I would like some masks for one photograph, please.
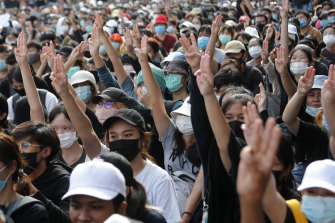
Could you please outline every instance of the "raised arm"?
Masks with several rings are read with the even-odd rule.
[[[323,111],[324,117],[326,118],[326,122],[328,126],[328,129],[330,137],[330,150],[334,159],[335,155],[335,115],[334,117],[335,109],[335,65],[330,65],[329,73],[328,76],[328,80],[325,81],[322,89],[321,92]]]
[[[300,119],[298,118],[298,114],[303,103],[310,89],[312,88],[314,80],[315,70],[313,67],[308,67],[305,72],[304,76],[300,77],[297,91],[292,98],[288,103],[284,111],[282,119],[286,124],[293,135],[297,136],[300,124]]]
[[[43,109],[41,104],[39,95],[33,78],[27,58],[28,51],[27,46],[26,40],[26,36],[24,33],[20,33],[17,43],[17,47],[14,52],[15,52],[15,54],[16,60],[20,68],[22,74],[22,78],[26,94],[30,108],[30,115],[31,121],[39,121],[43,123],[45,123],[45,121]]]
[[[181,34],[180,42],[185,51],[185,55],[186,59],[190,66],[192,70],[192,72],[194,75],[199,68],[200,70],[200,63],[201,57],[199,52],[200,52],[195,39],[194,35],[191,32],[191,44],[184,34]]]
[[[133,48],[133,41],[130,30],[127,27],[126,30],[123,31],[125,40],[124,43],[127,54],[133,59],[136,59],[136,55]],[[136,25],[135,23],[134,26]],[[134,27],[133,28],[134,30]]]
[[[164,104],[163,98],[159,87],[153,75],[150,67],[148,62],[147,43],[147,36],[143,36],[141,43],[141,49],[136,48],[135,51],[139,59],[140,65],[141,65],[144,82],[150,96],[150,103],[153,114],[154,121],[158,132],[161,138],[163,137],[170,123],[170,119],[166,111]]]
[[[100,67],[104,66],[104,62],[100,56],[99,53],[99,49],[100,45],[98,29],[97,29],[96,25],[93,25],[91,37],[88,41],[89,45],[89,50],[94,62],[96,68],[100,68]]]
[[[229,172],[231,168],[231,161],[228,152],[228,146],[231,133],[231,130],[222,112],[214,91],[213,76],[209,65],[210,63],[210,57],[207,53],[201,57],[200,70],[196,72],[197,82],[200,91],[204,98],[207,114],[219,149],[220,153],[221,160],[227,172]]]
[[[288,58],[288,45],[289,41],[288,32],[288,0],[283,0],[282,2],[282,6],[280,7],[281,25],[281,30],[280,34],[281,46],[285,48],[284,49],[285,57]]]
[[[92,125],[89,119],[85,114],[79,107],[69,89],[68,79],[64,68],[62,56],[58,55],[55,59],[54,64],[55,64],[54,71],[50,77],[52,81],[52,85],[57,93],[62,99],[68,114],[78,134],[82,141],[87,154],[90,159],[92,159],[101,152],[101,145],[99,140],[93,129]]]
[[[211,34],[210,39],[206,48],[206,53],[208,53],[210,57],[210,61],[212,73],[216,73],[218,70],[218,65],[217,61],[213,60],[213,58],[215,51],[215,47],[222,21],[222,16],[220,15],[216,17],[215,20],[212,25],[211,30]]]

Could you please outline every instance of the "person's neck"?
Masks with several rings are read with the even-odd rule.
[[[331,46],[326,46],[327,51],[329,51],[331,53],[335,53],[335,44]]]
[[[37,72],[39,70],[41,63],[42,62],[39,61],[35,62],[33,65],[32,63],[32,67],[33,67],[35,72]]]
[[[302,36],[303,35],[306,34],[309,30],[309,25],[304,26],[306,27],[302,27],[300,32]]]
[[[146,164],[146,161],[142,158],[142,154],[141,152],[131,161],[131,165],[133,170],[133,174],[134,178],[143,170]]]
[[[258,65],[261,64],[262,58],[260,57],[253,59],[255,67],[256,66]]]
[[[9,180],[6,184],[2,191],[0,193],[0,205],[7,207],[15,200],[16,200],[17,195],[15,191],[13,189],[13,185],[12,180]]]
[[[8,70],[6,69],[2,71],[0,71],[0,79],[3,79],[7,77],[8,75]]]
[[[78,161],[82,154],[83,149],[78,142],[79,141],[75,141],[73,145],[70,147],[66,149],[63,149],[61,150],[64,161],[70,166]]]
[[[223,49],[224,51],[226,44],[222,44],[221,47],[222,51]]]
[[[160,34],[157,34],[157,36],[159,39],[163,41],[165,39],[166,35],[165,31],[164,33]]]
[[[47,162],[44,158],[39,164],[33,171],[33,172],[28,175],[28,176],[31,181],[32,182],[42,175],[45,172],[47,168]]]
[[[173,100],[183,100],[183,101],[190,95],[187,92],[186,88],[184,85],[181,89],[173,93]]]

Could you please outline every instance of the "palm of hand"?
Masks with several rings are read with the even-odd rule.
[[[15,52],[15,54],[16,60],[19,65],[23,63],[27,60],[27,56],[28,50],[26,46],[21,46],[17,48]]]
[[[284,72],[286,68],[286,66],[285,59],[281,58],[276,58],[275,61],[276,68],[277,70],[280,74]]]
[[[311,88],[313,84],[313,79],[309,79],[304,76],[299,79],[298,88],[298,92],[303,94],[307,94]]]
[[[213,78],[211,73],[205,72],[199,72],[197,75],[197,83],[200,91],[203,96],[208,95],[211,93],[213,93]]]
[[[335,81],[333,80],[328,80],[324,85],[321,91],[322,100],[326,103],[329,102],[334,102],[335,100]]]
[[[89,50],[92,55],[97,55],[99,52],[100,43],[99,40],[95,40],[91,39],[90,41],[89,39]]]

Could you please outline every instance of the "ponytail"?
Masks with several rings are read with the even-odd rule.
[[[146,197],[146,193],[144,188],[138,181],[134,180],[132,185],[131,190],[126,199],[127,201],[128,206],[126,214],[127,216],[128,217],[139,220],[143,217],[146,207],[147,200]]]

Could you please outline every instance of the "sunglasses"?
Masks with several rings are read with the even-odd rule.
[[[114,104],[114,102],[101,102],[97,104],[96,107],[98,109],[99,109],[104,105],[105,108],[108,109],[112,108]]]

